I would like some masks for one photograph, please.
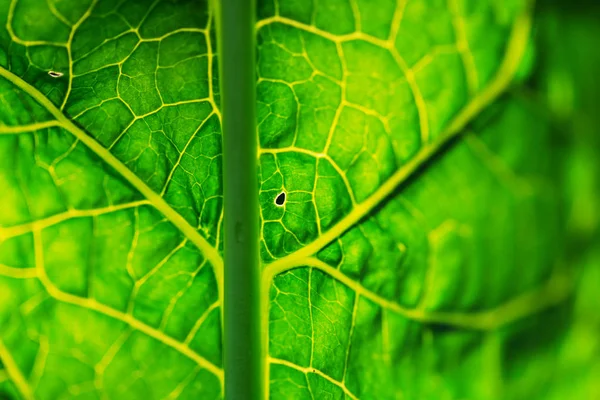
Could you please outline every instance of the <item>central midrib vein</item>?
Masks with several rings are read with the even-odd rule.
[[[223,120],[222,128],[223,134],[224,254],[226,266],[224,273],[224,301],[223,362],[225,374],[225,399],[240,399],[255,400],[263,399],[269,388],[264,382],[266,357],[261,319],[261,269],[259,263],[259,214],[257,164],[256,157],[258,145],[256,131],[255,37],[254,30],[255,0],[221,0],[217,7],[219,14],[218,35],[221,100]]]

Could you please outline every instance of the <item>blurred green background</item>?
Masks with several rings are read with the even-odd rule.
[[[550,122],[558,149],[555,164],[562,191],[560,200],[564,209],[563,232],[565,240],[561,264],[574,275],[578,286],[568,304],[546,312],[532,329],[537,331],[523,341],[514,352],[525,352],[541,343],[548,353],[542,352],[538,346],[530,355],[530,361],[514,371],[516,381],[536,383],[543,398],[562,399],[599,399],[600,395],[600,247],[599,239],[600,205],[600,111],[598,103],[600,89],[598,40],[600,36],[600,3],[592,0],[584,1],[548,0],[537,3],[534,35],[536,48],[531,59],[533,71],[522,88],[517,88],[518,95],[527,96],[539,109],[539,114],[530,118],[544,118]]]

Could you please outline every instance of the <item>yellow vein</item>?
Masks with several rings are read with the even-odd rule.
[[[388,49],[394,44],[389,41],[380,39],[362,32],[354,32],[349,34],[337,35],[324,30],[320,29],[313,25],[309,25],[289,18],[279,16],[275,16],[260,20],[256,24],[256,29],[258,30],[270,24],[277,23],[288,25],[293,27],[316,35],[335,42],[342,42],[356,40],[362,40],[379,47]]]
[[[196,335],[198,331],[202,325],[206,320],[215,308],[220,307],[221,303],[222,302],[218,301],[210,305],[198,319],[186,337],[184,344],[189,345]]]
[[[17,364],[1,339],[0,340],[0,359],[10,379],[15,385],[17,389],[25,400],[29,400],[34,399],[33,394],[29,385],[26,379],[20,370]]]
[[[127,310],[127,314],[132,314],[139,292],[140,288],[153,276],[180,250],[186,245],[187,241],[188,240],[184,240],[176,246],[159,262],[143,276],[139,279],[135,279],[134,287],[132,288],[128,303]]]
[[[105,353],[101,360],[95,364],[94,369],[95,373],[94,382],[94,386],[98,391],[103,392],[104,381],[104,377],[105,371],[116,356],[119,351],[125,343],[130,337],[134,329],[127,329],[122,332],[112,344]]]
[[[342,383],[338,381],[321,371],[317,369],[310,367],[302,367],[289,361],[281,359],[275,358],[269,356],[268,361],[273,364],[281,365],[301,372],[305,374],[313,373],[320,376],[335,385],[342,389],[346,395],[350,398],[354,400],[358,400],[358,398]],[[308,389],[310,390],[310,386]]]
[[[453,17],[452,21],[456,39],[457,48],[461,57],[465,71],[469,95],[475,94],[479,85],[479,80],[474,57],[471,51],[467,37],[466,26],[464,19],[461,15],[457,0],[448,0],[448,5]]]
[[[4,240],[10,238],[22,235],[37,230],[41,230],[68,220],[77,218],[92,217],[137,207],[149,204],[148,200],[142,200],[118,205],[86,210],[73,209],[38,220],[18,225],[7,227],[0,227],[0,240]]]
[[[72,27],[70,32],[66,46],[67,53],[69,65],[68,82],[67,90],[60,108],[62,111],[65,107],[69,98],[72,89],[73,77],[73,65],[74,63],[72,55],[72,45],[75,33],[84,21],[88,19],[91,14],[93,9],[96,5],[98,0],[94,0],[88,7],[86,11]]]
[[[12,267],[0,264],[0,276],[8,277],[14,279],[27,279],[36,278],[38,275],[36,268],[20,268]]]
[[[46,45],[48,46],[65,47],[66,43],[57,42],[49,41],[39,41],[25,40],[18,37],[14,31],[12,24],[15,10],[17,2],[17,0],[11,0],[9,7],[8,14],[6,17],[6,22],[5,27],[12,41],[16,43],[20,44],[24,46],[42,46]]]
[[[351,345],[353,339],[354,331],[356,324],[356,317],[359,303],[360,299],[360,296],[357,292],[355,295],[352,313],[351,317],[351,321],[348,338],[349,338],[349,342],[347,346],[344,361],[344,367],[342,375],[342,383],[346,384],[345,383],[349,361]]]
[[[192,226],[161,197],[111,153],[63,114],[54,104],[35,88],[19,77],[0,66],[0,75],[28,94],[53,115],[63,128],[71,133],[105,162],[114,169],[149,200],[154,207],[160,212],[200,249],[216,270],[223,270],[223,261],[217,250]]]
[[[462,132],[466,125],[497,98],[508,86],[515,74],[526,48],[530,30],[531,22],[528,9],[516,20],[511,33],[506,55],[493,81],[481,92],[468,103],[441,134],[438,140],[422,148],[416,155],[396,172],[366,200],[358,205],[345,217],[330,229],[311,243],[301,249],[270,264],[274,268],[287,264],[296,264],[298,260],[302,259],[316,253],[322,248],[337,238],[367,215],[393,192],[399,185],[403,183],[452,139]]]
[[[174,174],[179,167],[187,150],[191,143],[195,140],[198,133],[204,126],[206,122],[210,119],[214,112],[212,112],[201,122],[196,130],[192,134],[184,146],[180,153],[176,162],[171,169],[169,174],[161,191],[160,195],[163,196],[166,192],[169,186],[173,179]]]
[[[4,125],[0,126],[0,134],[15,134],[24,133],[58,126],[61,124],[57,121],[53,120],[51,121],[37,122],[25,125],[13,126],[8,126]]]
[[[222,369],[213,364],[192,350],[184,344],[158,330],[151,327],[136,319],[132,316],[121,312],[104,305],[93,299],[79,297],[62,291],[53,285],[47,277],[41,274],[40,279],[48,292],[52,297],[64,303],[70,304],[94,311],[122,322],[162,343],[167,346],[172,348],[195,362],[199,365],[212,373],[219,378],[223,377]]]
[[[409,319],[423,323],[447,325],[472,330],[490,331],[509,324],[513,322],[558,304],[565,300],[573,291],[573,279],[563,274],[556,273],[538,288],[512,298],[494,308],[486,310],[469,312],[437,311],[428,311],[421,308],[408,308],[389,300],[366,288],[339,270],[318,259],[311,257],[304,260],[297,266],[279,271],[273,271],[269,276],[269,282],[278,274],[294,268],[309,267],[317,269],[321,271],[350,288],[359,296],[363,296],[379,306]]]
[[[163,398],[164,400],[179,399],[182,397],[181,395],[187,386],[188,387],[192,382],[194,378],[196,378],[199,372],[199,368],[195,368],[193,371],[188,374],[188,376],[183,379],[167,396]]]
[[[221,380],[223,379],[223,370],[192,350],[189,347],[164,333],[134,318],[132,315],[124,313],[100,303],[92,298],[86,298],[77,296],[67,293],[56,287],[47,275],[44,266],[43,259],[42,240],[40,234],[34,234],[34,245],[36,262],[36,266],[38,270],[38,278],[50,296],[61,302],[73,305],[97,312],[122,322],[173,349],[192,360],[216,376]]]
[[[272,154],[274,155],[286,153],[300,153],[308,155],[316,159],[317,162],[322,158],[329,162],[329,163],[336,171],[344,183],[350,197],[350,199],[353,205],[357,204],[352,188],[345,172],[330,155],[325,152],[317,152],[299,147],[291,146],[278,148],[260,148],[258,151],[258,155],[267,154]],[[318,174],[315,174],[315,179],[319,178]],[[317,164],[316,170],[318,170],[318,166]],[[310,192],[313,196],[314,193]]]
[[[208,79],[209,93],[208,98],[213,108],[213,112],[217,115],[220,121],[222,121],[222,116],[220,111],[216,104],[214,96],[215,96],[214,88],[213,75],[213,61],[216,56],[212,48],[212,40],[210,34],[214,17],[216,12],[214,9],[215,6],[213,2],[209,2],[209,17],[206,30],[204,34],[207,45],[208,67],[207,73],[208,75]]]

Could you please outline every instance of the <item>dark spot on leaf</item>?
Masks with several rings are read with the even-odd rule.
[[[275,204],[280,207],[284,205],[286,198],[286,194],[285,192],[281,192],[280,195],[279,193],[275,199]]]
[[[48,73],[51,77],[56,78],[62,77],[64,74],[62,72],[50,71]]]

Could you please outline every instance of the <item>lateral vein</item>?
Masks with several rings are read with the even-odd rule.
[[[282,359],[276,358],[269,356],[268,358],[268,362],[279,365],[285,366],[303,373],[306,374],[312,373],[318,375],[327,380],[338,387],[343,390],[348,397],[353,400],[359,400],[345,385],[345,384],[336,380],[325,373],[315,368],[311,367],[302,367],[296,364],[286,360]]]
[[[54,120],[49,120],[51,121],[37,122],[29,124],[14,126],[10,126],[4,125],[0,126],[0,135],[5,134],[7,135],[24,133],[58,126],[60,125],[58,121]]]
[[[34,235],[34,242],[36,262],[36,268],[38,272],[38,278],[50,296],[58,301],[87,309],[105,315],[123,323],[177,351],[183,355],[194,361],[201,367],[207,370],[223,381],[223,370],[206,359],[191,349],[185,344],[150,326],[134,318],[131,314],[127,314],[107,306],[99,302],[92,298],[86,298],[74,295],[63,291],[54,284],[47,275],[43,264],[42,253],[42,245],[40,235]]]
[[[72,134],[100,158],[114,169],[149,200],[151,204],[182,232],[188,239],[198,247],[213,266],[218,277],[222,275],[223,261],[217,250],[192,226],[161,197],[111,153],[93,138],[75,124],[58,109],[55,105],[33,86],[3,67],[0,67],[0,75],[25,92],[51,113],[61,126]]]
[[[339,270],[314,257],[310,257],[303,260],[300,264],[274,270],[265,271],[265,284],[269,284],[275,276],[293,269],[304,267],[314,268],[319,270],[353,290],[358,295],[366,298],[381,307],[387,309],[408,319],[427,324],[435,324],[451,326],[470,330],[485,331],[492,331],[540,311],[561,303],[572,293],[573,287],[572,279],[560,273],[556,273],[539,287],[530,291],[516,296],[495,307],[486,310],[469,312],[445,311],[429,311],[420,307],[414,308],[408,308],[386,298],[368,289]]]
[[[368,198],[353,208],[351,212],[315,240],[304,247],[267,265],[276,269],[281,265],[293,263],[317,253],[321,249],[340,236],[366,216],[392,193],[399,186],[406,181],[449,142],[460,134],[466,126],[470,122],[483,110],[491,104],[500,94],[504,92],[513,79],[526,48],[531,25],[530,11],[528,8],[516,21],[513,27],[505,57],[493,81],[467,104],[450,123],[435,142],[424,146],[414,157],[399,169]]]
[[[33,400],[34,398],[32,391],[26,379],[19,368],[19,367],[2,340],[0,338],[0,359],[10,379],[14,384],[19,392],[25,400]]]

